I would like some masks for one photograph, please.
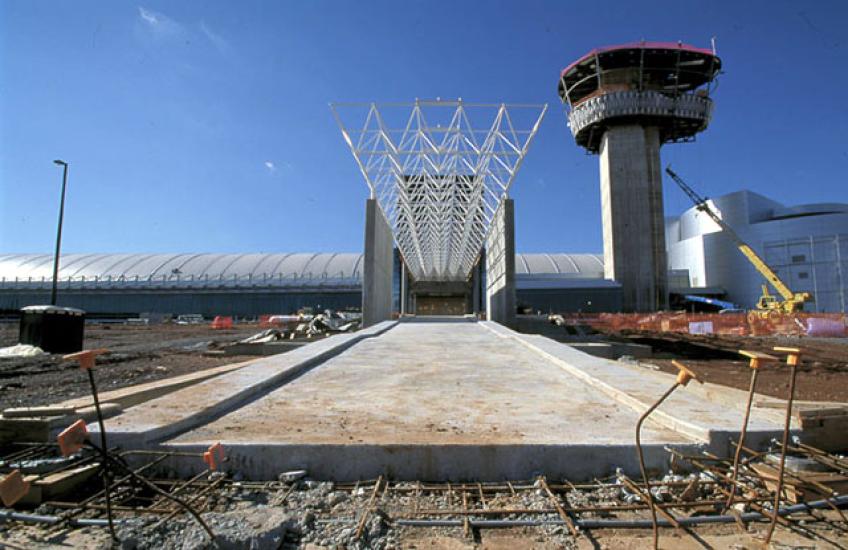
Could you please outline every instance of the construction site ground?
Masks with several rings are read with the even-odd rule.
[[[246,481],[237,468],[227,465],[227,475],[205,472],[201,477],[163,480],[158,484],[182,495],[202,512],[224,548],[469,549],[642,548],[651,547],[651,527],[634,529],[591,528],[574,537],[562,520],[561,505],[587,519],[647,519],[646,507],[614,477],[576,487],[568,480],[554,478],[495,483],[429,484],[421,481],[366,480],[337,483],[315,479]],[[805,350],[796,396],[800,400],[846,401],[848,382],[848,344],[843,340],[780,339],[769,337],[726,337],[660,333],[615,333],[605,337],[652,345],[654,356],[639,363],[648,370],[672,370],[671,358],[681,359],[707,381],[746,390],[751,371],[737,359],[736,349],[768,351],[775,345],[797,346]],[[179,326],[88,325],[86,348],[108,347],[115,353],[100,360],[96,375],[104,391],[175,376],[256,357],[208,355],[225,344],[261,331],[257,325],[241,325],[231,330],[213,330],[207,325]],[[385,356],[404,353],[403,344],[412,326],[399,326],[384,339],[361,342],[357,353],[343,352],[324,366],[339,368],[338,374],[320,368],[268,395],[266,401],[288,410],[321,395],[309,388],[310,380],[339,398],[338,406],[364,410],[381,392],[391,394],[391,381],[397,378],[400,388],[407,373],[394,371]],[[142,493],[114,489],[119,495],[117,515],[122,548],[207,548],[209,539],[191,517],[163,499],[152,499]],[[5,407],[44,404],[87,395],[88,387],[77,366],[60,364],[58,356],[0,361],[0,403]],[[84,527],[34,525],[8,520],[0,524],[0,548],[111,548],[108,531],[104,526]],[[778,525],[771,548],[848,548],[848,523],[833,509],[795,514],[792,530]],[[768,523],[752,521],[743,526],[733,523],[680,529],[662,528],[660,548],[760,548]],[[490,345],[493,337],[484,338],[465,323],[449,327],[423,326],[415,339],[427,354],[405,357],[406,364],[423,364],[434,358],[449,357],[457,368]],[[667,486],[678,517],[716,507],[726,496],[713,487],[713,477],[681,472],[678,482],[659,474],[653,484]],[[101,486],[98,478],[92,477],[88,486],[63,499],[65,503],[42,504],[28,512],[56,516],[73,511],[73,518],[104,518],[103,498],[88,500]],[[494,362],[486,370],[501,377],[497,384],[522,390],[514,393],[539,400],[545,387],[559,395],[574,396],[579,391],[547,374],[530,385]],[[757,391],[780,398],[785,396],[787,377],[785,366],[763,368]],[[438,377],[435,373],[415,381],[417,398],[438,402]],[[328,402],[317,416],[300,420],[314,431],[323,431],[335,420],[333,404]],[[470,516],[477,521],[496,520],[538,522],[535,526],[488,528],[461,523]],[[532,361],[529,353],[517,347],[502,355],[504,365],[527,368]],[[455,437],[455,426],[444,420],[422,428],[441,438]],[[17,325],[0,325],[0,347],[17,342]],[[367,380],[365,404],[353,401],[344,388],[355,387]],[[402,522],[417,519],[432,521],[449,520],[460,525],[415,527]],[[443,402],[457,401],[456,387],[467,382],[458,371]],[[767,490],[753,482],[745,496],[768,500]],[[462,338],[465,330],[473,347],[450,345],[451,338]],[[698,481],[698,493],[684,496],[691,480]],[[226,429],[219,435],[239,439],[244,433]],[[362,371],[358,381],[345,376],[351,368]],[[520,422],[519,411],[496,411]],[[487,377],[467,381],[485,390]],[[204,429],[221,428],[235,413]],[[714,472],[727,472],[727,463],[716,463]],[[486,432],[479,437],[502,437],[506,435]],[[459,404],[475,402],[466,394]],[[545,429],[554,433],[554,418]],[[619,508],[612,512],[602,510],[607,505]],[[409,438],[409,426],[399,434]],[[580,396],[590,400],[591,390]],[[359,430],[370,437],[364,424]],[[663,431],[655,425],[648,432]]]
[[[676,372],[671,359],[684,359],[705,381],[746,390],[751,376],[746,363],[735,351],[743,348],[768,352],[778,345],[800,347],[804,352],[804,360],[799,370],[796,392],[797,399],[815,401],[844,401],[848,395],[848,339],[745,337],[719,335],[694,335],[675,333],[624,332],[608,334],[612,338],[650,345],[653,349],[653,358],[643,360],[671,373]],[[254,358],[250,356],[226,356],[213,354],[221,345],[244,338],[262,330],[255,324],[236,325],[231,329],[213,331],[208,324],[190,325],[163,324],[144,326],[133,326],[118,324],[88,324],[86,328],[85,348],[108,348],[114,353],[98,361],[109,368],[98,369],[97,380],[104,391],[163,379]],[[59,355],[0,360],[0,408],[43,405],[86,395],[89,391],[87,381],[73,364],[62,364]],[[787,376],[780,367],[761,370],[757,392],[779,398],[786,396]],[[0,348],[18,343],[18,323],[1,323],[0,328]],[[558,339],[567,343],[568,338]]]
[[[262,485],[227,481],[202,497],[205,520],[215,532],[219,548],[375,550],[403,549],[492,550],[616,549],[635,550],[651,547],[651,529],[596,528],[571,534],[538,482],[512,483],[516,491],[512,496],[506,488],[500,493],[454,486],[451,493],[410,483],[398,483],[376,493],[367,485],[357,486],[302,480],[291,485],[274,481]],[[197,550],[211,547],[202,530],[186,513],[162,521],[166,514],[139,514],[118,511],[116,517],[120,548],[156,549],[175,548]],[[45,526],[10,522],[0,525],[0,545],[10,548],[79,549],[97,550],[113,548],[106,526],[90,527]],[[768,524],[753,522],[744,527],[736,524],[708,524],[686,529],[661,528],[660,549],[761,549]],[[848,547],[848,528],[835,510],[823,509],[812,515],[798,514],[791,529],[778,525],[770,549],[838,549]],[[568,490],[567,505],[575,507],[621,502],[617,488],[610,490]],[[485,528],[462,526],[463,508],[477,516],[542,522],[534,526]],[[457,526],[404,526],[399,518],[426,518],[459,521]],[[645,511],[614,513],[620,519],[645,518]],[[512,514],[485,515],[487,507],[491,512],[503,507],[517,510]],[[46,504],[37,510],[40,514],[65,511]],[[601,512],[587,516],[601,518],[612,516]],[[479,498],[486,491],[485,505]]]
[[[612,336],[651,346],[653,350],[653,357],[644,361],[658,366],[665,372],[675,373],[677,369],[671,364],[671,359],[682,359],[706,382],[747,390],[750,382],[750,371],[747,360],[737,354],[740,349],[759,351],[772,354],[775,346],[794,347],[802,350],[802,362],[799,366],[795,392],[796,399],[811,401],[829,401],[840,402],[848,400],[848,339],[760,336],[696,335],[676,333],[625,332],[612,334]],[[788,373],[784,365],[774,365],[760,370],[756,392],[782,399],[786,397],[788,386]]]
[[[88,324],[85,329],[85,345],[86,349],[107,348],[113,353],[100,359],[96,375],[100,391],[106,391],[186,374],[253,358],[246,356],[226,356],[213,353],[223,344],[244,338],[261,330],[256,324],[235,325],[232,329],[214,330],[207,324],[192,325],[161,324],[145,326],[134,326],[119,324]],[[33,357],[15,358],[0,358],[0,410],[11,407],[40,406],[87,395],[90,391],[87,377],[81,374],[76,363],[63,363],[59,354]],[[0,348],[18,344],[18,323],[1,323],[0,328]]]
[[[676,373],[677,369],[671,363],[672,359],[684,360],[704,381],[748,391],[750,380],[748,361],[740,356],[738,351],[744,349],[773,354],[775,345],[801,348],[803,360],[798,370],[795,395],[798,400],[844,402],[848,393],[848,338],[818,338],[791,336],[738,336],[722,334],[708,334],[696,335],[680,332],[664,332],[625,330],[616,331],[600,328],[600,333],[588,325],[579,325],[581,329],[594,334],[575,337],[573,328],[552,325],[544,315],[523,315],[518,318],[520,332],[543,335],[564,343],[600,341],[623,342],[651,346],[650,358],[640,358],[638,362],[648,368],[659,367],[663,372]],[[784,400],[788,387],[788,374],[781,365],[760,369],[756,392]]]

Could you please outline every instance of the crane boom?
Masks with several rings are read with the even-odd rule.
[[[802,308],[804,302],[810,298],[809,293],[794,293],[777,275],[755,251],[732,229],[708,203],[706,198],[701,196],[668,166],[666,172],[693,202],[698,210],[706,214],[732,239],[739,250],[754,267],[776,290],[784,300],[784,309],[790,312]],[[764,287],[764,293],[759,305],[763,309],[770,309],[763,304],[764,298],[768,297],[767,288]]]

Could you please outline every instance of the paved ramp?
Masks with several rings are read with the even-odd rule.
[[[230,466],[250,478],[270,479],[286,469],[306,468],[314,477],[345,480],[373,478],[382,474],[395,478],[431,480],[527,478],[537,474],[576,479],[609,474],[618,466],[633,474],[638,470],[633,440],[638,413],[672,383],[670,376],[599,359],[544,338],[517,334],[496,324],[440,320],[435,322],[404,322],[361,333],[359,338],[334,345],[332,337],[315,346],[321,357],[286,380],[280,377],[278,368],[293,369],[293,360],[307,358],[306,345],[300,358],[287,354],[267,359],[265,378],[277,380],[237,403],[207,403],[210,414],[181,421],[178,433],[160,426],[163,413],[188,407],[178,392],[115,419],[107,429],[119,430],[126,444],[133,442],[133,434],[148,433],[135,440],[182,450],[200,450],[219,440],[229,450]],[[701,448],[725,444],[728,433],[738,429],[741,413],[701,391],[683,389],[642,429],[647,458],[651,467],[667,468],[666,444],[696,452]],[[779,431],[780,421],[771,411],[755,411],[751,428],[756,438]],[[246,373],[240,377],[219,377],[216,392],[229,383],[236,394]],[[190,398],[200,403],[206,390],[199,384]]]

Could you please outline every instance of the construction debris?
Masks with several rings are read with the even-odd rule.
[[[201,473],[186,481],[156,477],[173,453],[125,452],[120,457],[137,465],[133,470],[170,494],[177,495],[200,511],[222,548],[304,547],[309,544],[363,549],[393,548],[422,529],[462,539],[488,529],[518,527],[533,529],[552,544],[570,548],[585,533],[604,528],[650,530],[649,507],[642,496],[648,487],[621,474],[589,484],[542,478],[490,483],[432,483],[417,481],[396,482],[383,479],[336,483],[309,479],[305,471],[283,472],[275,482],[244,482],[237,471]],[[774,449],[769,454],[745,451],[738,483],[739,493],[734,513],[723,513],[733,460],[704,453],[692,457],[668,448],[691,472],[683,474],[670,473],[650,479],[650,491],[657,509],[660,528],[676,523],[691,530],[709,529],[711,524],[753,524],[770,520],[772,514]],[[787,470],[787,496],[778,516],[780,525],[816,540],[821,529],[843,537],[847,527],[837,509],[848,504],[848,496],[840,496],[848,471],[847,458],[815,449],[790,446],[788,464],[819,464],[812,473],[791,466]],[[128,476],[119,477],[112,488],[117,534],[125,546],[139,548],[203,548],[208,542],[200,528],[172,502],[149,491]],[[34,486],[62,476],[67,485],[60,487],[55,483],[36,511],[44,525],[20,530],[23,537],[84,525],[104,526],[105,505],[103,492],[90,473],[100,455],[87,449],[64,464],[56,464],[52,473],[27,474]],[[33,461],[55,455],[55,446],[45,445],[20,449],[16,456]],[[14,529],[34,522],[31,515],[19,513],[7,525]],[[4,457],[2,470],[21,462],[19,458]],[[823,483],[825,476],[839,483]]]
[[[316,335],[333,333],[348,332],[357,329],[361,322],[361,315],[357,314],[343,313],[330,310],[325,310],[323,314],[318,314],[312,317],[308,322],[304,323],[298,324],[295,333],[300,334],[304,334],[308,337]]]
[[[37,356],[49,355],[39,347],[27,344],[18,344],[12,346],[0,348],[0,358],[39,357]]]
[[[285,339],[284,333],[276,329],[268,329],[238,341],[237,343],[243,344],[260,343],[279,341]]]

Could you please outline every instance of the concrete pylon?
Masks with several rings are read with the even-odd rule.
[[[495,321],[507,326],[513,326],[515,322],[516,311],[515,264],[514,203],[512,199],[506,198],[496,213],[486,239],[485,259],[486,263],[486,304],[487,320]]]
[[[687,141],[706,129],[711,119],[713,103],[709,96],[713,81],[720,72],[722,64],[714,49],[700,48],[678,42],[640,42],[594,49],[567,66],[560,74],[558,93],[568,108],[569,127],[577,144],[592,153],[600,154],[602,217],[604,242],[605,276],[622,284],[622,310],[629,312],[644,312],[666,309],[668,305],[667,263],[665,245],[660,146],[665,143]]]
[[[622,286],[622,306],[625,311],[645,312],[666,308],[668,291],[660,153],[660,135],[657,128],[638,125],[613,126],[604,133],[600,146],[600,174],[605,278],[618,281]]]
[[[362,307],[362,326],[367,327],[392,318],[393,262],[393,234],[390,226],[382,210],[375,199],[368,199],[366,202],[365,239],[363,266]]]

